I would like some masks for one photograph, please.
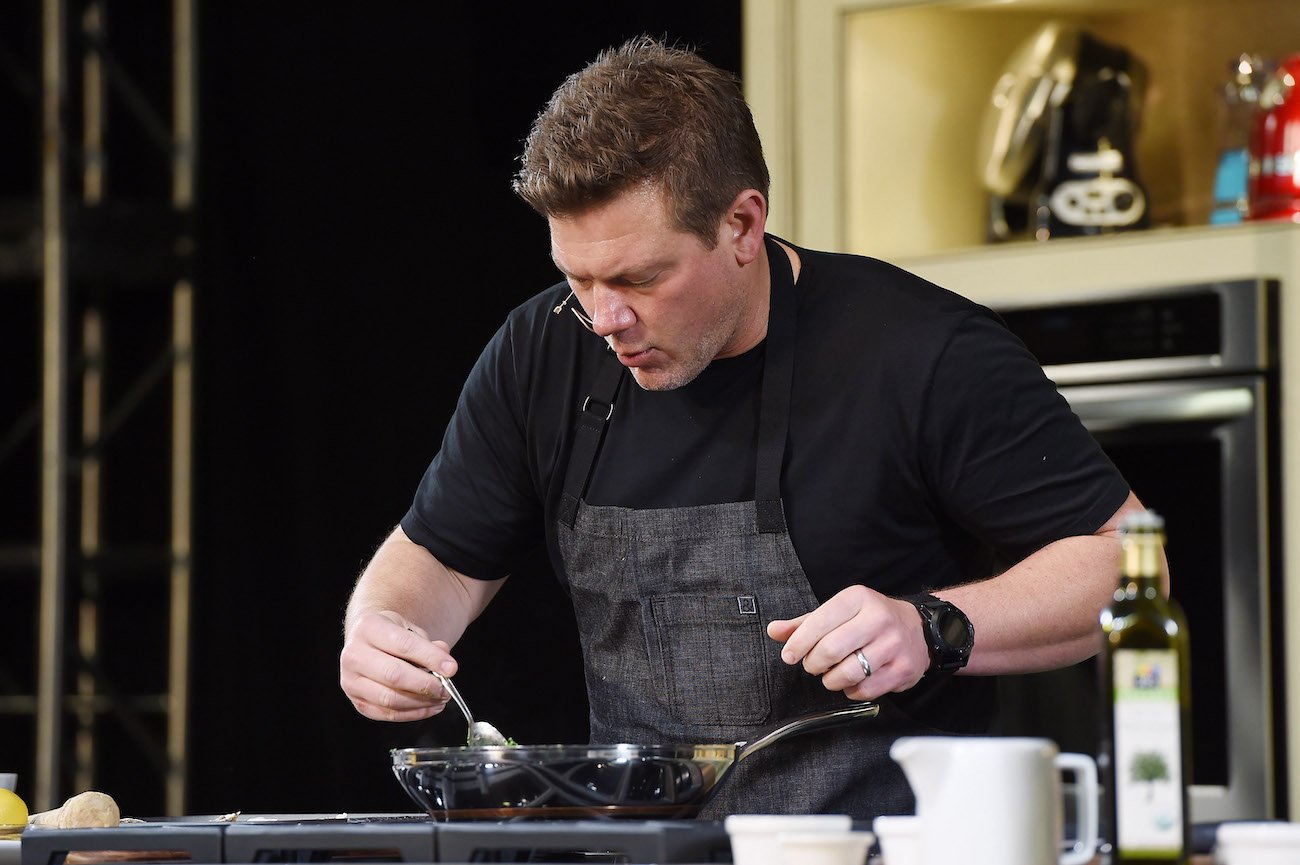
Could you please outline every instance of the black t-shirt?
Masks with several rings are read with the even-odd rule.
[[[1057,538],[1094,532],[1125,501],[1127,485],[1020,342],[986,309],[880,260],[799,250],[797,338],[789,434],[781,487],[791,538],[816,595],[821,601],[858,582],[891,595],[937,588],[990,576]],[[562,570],[553,527],[577,414],[592,385],[605,344],[566,312],[553,312],[569,290],[562,282],[514,309],[473,368],[442,443],[402,523],[405,533],[451,567],[482,580],[503,577],[546,541],[552,567]],[[636,508],[674,507],[753,499],[756,428],[764,343],[742,355],[712,362],[692,383],[672,391],[650,392],[625,379],[586,496],[588,503]]]

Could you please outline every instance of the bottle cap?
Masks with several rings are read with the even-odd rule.
[[[1164,527],[1164,519],[1154,511],[1148,509],[1129,513],[1122,518],[1120,525],[1120,533],[1130,533],[1161,532]]]

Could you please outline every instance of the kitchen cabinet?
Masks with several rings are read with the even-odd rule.
[[[1207,226],[1218,146],[1218,90],[1231,59],[1244,50],[1276,58],[1300,51],[1300,12],[1287,0],[745,0],[744,82],[772,171],[770,230],[805,246],[880,256],[987,306],[1266,276],[1280,280],[1281,473],[1267,480],[1282,500],[1283,622],[1300,621],[1300,532],[1284,531],[1300,512],[1300,437],[1288,433],[1300,428],[1300,349],[1300,302],[1300,225],[1284,223]],[[1025,38],[1050,18],[1078,25],[1132,51],[1148,68],[1149,84],[1136,149],[1139,172],[1148,189],[1154,228],[1097,237],[985,244],[986,197],[977,172],[977,139],[992,89],[1008,58]],[[1293,730],[1300,715],[1300,627],[1283,633],[1285,716]],[[1291,817],[1300,813],[1300,739],[1290,736],[1284,773]]]
[[[773,174],[771,226],[775,232],[812,247],[858,252],[890,259],[983,244],[986,201],[977,170],[980,129],[994,85],[1015,48],[1050,19],[1077,26],[1133,53],[1145,66],[1149,76],[1136,146],[1137,168],[1147,188],[1154,226],[1194,226],[1207,222],[1218,149],[1218,93],[1230,61],[1246,50],[1275,59],[1300,50],[1300,15],[1290,0],[748,0],[744,7],[744,81]]]

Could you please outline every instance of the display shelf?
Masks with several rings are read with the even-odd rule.
[[[1136,147],[1137,167],[1148,193],[1156,226],[1196,226],[1207,222],[1218,149],[1218,91],[1232,59],[1245,50],[1275,59],[1300,50],[1300,20],[1290,0],[1016,0],[993,2],[970,0],[746,0],[745,83],[774,173],[771,224],[776,232],[809,246],[891,257],[921,255],[984,244],[987,199],[978,175],[979,134],[994,85],[1013,51],[1044,22],[1058,19],[1132,52],[1147,68],[1148,82]]]

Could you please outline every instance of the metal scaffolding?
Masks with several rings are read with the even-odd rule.
[[[36,580],[35,672],[17,668],[31,657],[0,657],[0,716],[29,721],[33,729],[32,806],[43,811],[75,792],[127,783],[112,777],[104,738],[109,725],[146,759],[130,761],[131,771],[155,768],[158,807],[173,815],[185,812],[191,560],[193,266],[196,250],[196,0],[29,0],[0,10],[0,40],[0,83],[9,84],[17,102],[31,101],[38,178],[28,189],[0,190],[0,292],[39,291],[39,410],[20,410],[0,428],[0,467],[36,450],[39,482],[29,491],[39,511],[33,543],[0,545],[0,574],[8,587]],[[146,627],[155,619],[164,633],[150,635],[166,673],[148,687],[119,674],[124,661],[104,645],[105,633]],[[150,497],[161,502],[139,507],[139,513],[164,524],[143,533],[149,542],[127,546],[106,527],[117,517],[108,503],[137,502]],[[154,583],[138,596],[154,598],[163,611],[156,616],[114,609],[107,599],[123,580]],[[135,327],[153,305],[165,327],[151,362],[121,365],[117,359],[149,342]],[[158,425],[164,449],[122,454],[125,427]],[[28,319],[0,316],[0,341],[30,328]],[[123,467],[161,463],[154,489]],[[115,299],[130,294],[129,313],[115,311]],[[125,137],[112,134],[110,119],[134,131]],[[39,50],[23,52],[24,35]],[[15,588],[0,598],[27,597]]]

